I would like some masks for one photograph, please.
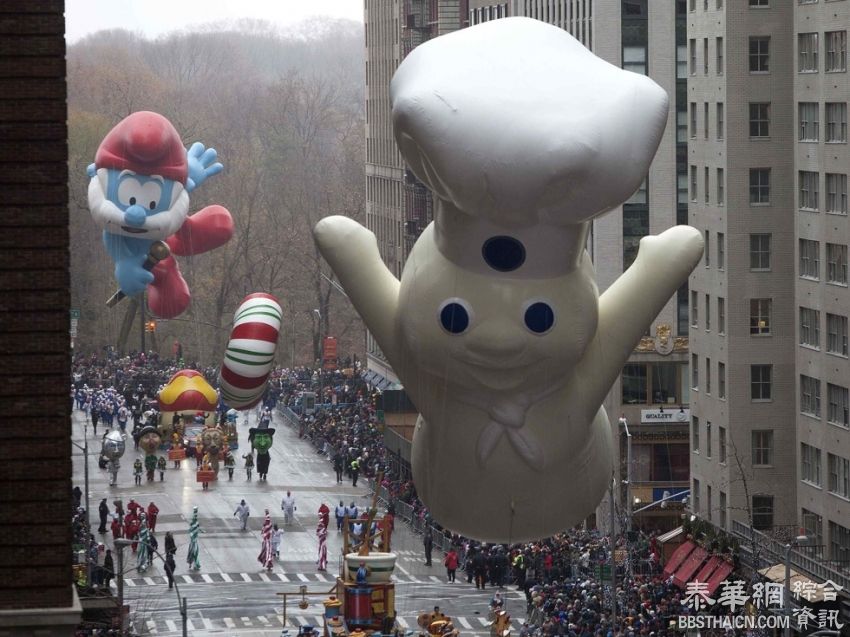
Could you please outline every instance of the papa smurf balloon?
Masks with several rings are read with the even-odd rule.
[[[223,170],[215,150],[197,142],[187,151],[170,121],[158,113],[140,111],[131,114],[116,125],[103,139],[87,172],[91,179],[88,191],[89,208],[95,222],[103,231],[104,246],[115,263],[115,277],[123,293],[128,296],[139,294],[149,286],[148,302],[152,313],[164,318],[174,318],[188,307],[191,295],[174,258],[166,251],[149,260],[155,241],[164,240],[173,255],[196,255],[226,244],[233,234],[233,223],[230,213],[222,206],[212,205],[189,217],[189,193],[211,176]]]
[[[548,536],[575,524],[594,511],[612,480],[612,435],[603,400],[646,327],[687,277],[703,253],[700,232],[685,225],[642,239],[636,262],[600,297],[585,247],[591,219],[627,200],[645,178],[668,117],[668,95],[649,78],[619,69],[594,56],[564,30],[525,17],[493,21],[431,40],[416,48],[399,67],[390,85],[395,138],[408,165],[435,193],[434,219],[412,248],[400,281],[383,265],[374,234],[347,217],[326,217],[313,230],[319,247],[420,411],[413,439],[413,476],[419,494],[441,525],[468,536],[494,542],[520,541]]]

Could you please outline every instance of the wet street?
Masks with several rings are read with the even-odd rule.
[[[195,460],[184,460],[179,470],[171,462],[163,480],[135,486],[131,468],[136,457],[143,457],[143,452],[136,452],[129,434],[117,486],[110,488],[107,472],[97,467],[102,426],[96,437],[82,412],[74,410],[74,442],[82,445],[85,431],[89,442],[89,491],[93,530],[98,528],[97,507],[104,497],[111,509],[113,500],[122,498],[125,508],[131,499],[146,507],[152,500],[160,510],[155,530],[160,552],[164,552],[164,534],[171,530],[178,548],[176,558],[176,586],[187,601],[188,634],[251,637],[272,637],[286,633],[294,637],[300,625],[322,625],[322,601],[333,587],[341,564],[342,534],[337,532],[332,509],[340,502],[355,502],[362,513],[372,502],[365,479],[352,488],[350,480],[337,485],[330,461],[320,455],[276,414],[272,426],[276,428],[268,481],[247,480],[241,456],[248,448],[248,426],[240,413],[238,463],[231,482],[224,468],[206,492],[195,480]],[[416,616],[438,604],[463,634],[489,634],[488,605],[494,590],[477,591],[459,570],[456,583],[447,584],[442,552],[434,551],[432,567],[425,566],[421,537],[397,519],[391,547],[399,556],[394,575],[396,583],[396,610],[402,629],[418,631]],[[137,572],[135,556],[125,548],[124,596],[139,634],[180,636],[181,616],[176,591],[168,589],[160,559],[144,572]],[[261,547],[261,528],[266,507],[284,532],[279,559],[270,573],[257,560]],[[323,501],[331,510],[327,572],[317,572],[317,511]],[[194,505],[199,509],[201,571],[189,571],[186,559],[189,523]],[[525,616],[525,596],[512,589],[502,592],[516,628]],[[295,522],[285,527],[280,502],[288,489],[296,499]],[[284,624],[281,592],[297,593],[306,586],[308,609],[298,609],[299,595],[290,596]],[[242,531],[234,510],[243,498],[251,509],[247,531]],[[83,453],[74,447],[74,484],[84,485]],[[111,548],[111,533],[95,537]],[[254,410],[250,415],[251,426],[256,425]]]

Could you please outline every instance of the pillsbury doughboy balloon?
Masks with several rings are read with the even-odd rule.
[[[645,178],[669,113],[666,93],[647,77],[624,71],[598,59],[567,33],[542,21],[509,17],[433,39],[415,49],[399,67],[390,86],[395,137],[408,165],[435,193],[435,218],[416,242],[399,282],[382,263],[374,234],[347,217],[328,217],[313,230],[319,247],[420,411],[413,441],[413,473],[418,492],[439,523],[457,532],[486,541],[513,542],[548,536],[575,524],[594,511],[612,480],[612,431],[601,403],[642,334],[703,254],[700,232],[684,225],[642,240],[636,262],[600,297],[585,246],[591,219],[625,201]]]

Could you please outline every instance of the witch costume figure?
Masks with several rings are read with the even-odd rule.
[[[190,570],[200,570],[198,537],[200,531],[200,527],[198,519],[198,508],[196,505],[193,509],[193,515],[189,529],[189,542],[187,556],[187,560]]]
[[[327,547],[328,525],[326,520],[320,515],[316,533],[318,538],[318,549],[317,570],[322,571],[326,571],[327,563]]]
[[[271,538],[272,534],[272,524],[270,514],[266,508],[264,521],[262,529],[262,540],[261,551],[257,559],[267,570],[272,571],[274,559],[274,552],[272,548]]]
[[[268,427],[268,422],[258,427],[249,429],[249,441],[254,449],[257,451],[256,466],[257,473],[260,480],[266,480],[270,462],[270,457],[269,450],[273,443],[273,437],[276,430]]]

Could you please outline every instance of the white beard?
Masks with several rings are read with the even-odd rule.
[[[91,179],[88,190],[88,201],[91,214],[97,226],[111,234],[120,235],[148,240],[159,240],[164,239],[178,231],[182,226],[188,216],[189,202],[189,196],[186,190],[182,190],[169,209],[147,217],[143,226],[138,229],[147,231],[134,233],[121,228],[126,225],[123,212],[112,202],[106,199],[102,184],[99,178],[96,176]]]

